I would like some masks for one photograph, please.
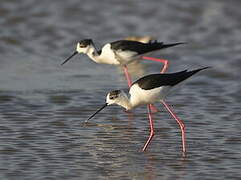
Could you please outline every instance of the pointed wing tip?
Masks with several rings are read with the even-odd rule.
[[[198,69],[199,71],[207,69],[212,68],[211,66],[208,66]]]

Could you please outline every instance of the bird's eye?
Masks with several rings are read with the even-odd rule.
[[[114,99],[113,95],[112,97],[108,98],[112,100],[113,99]]]

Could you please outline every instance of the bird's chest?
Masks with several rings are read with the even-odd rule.
[[[135,60],[136,60],[140,57],[135,56],[138,54],[135,52],[126,50],[116,49],[111,48],[111,46],[109,43],[102,48],[101,59],[107,63],[107,64],[111,64],[122,65],[128,64]]]
[[[133,105],[134,106],[138,106],[144,104],[150,104],[154,103],[158,101],[162,98],[160,93],[162,89],[161,88],[157,88],[149,90],[144,90],[139,87],[137,86],[139,85],[135,85],[131,88],[130,92],[131,96],[131,102]]]
[[[113,50],[111,49],[110,44],[105,45],[102,49],[102,50],[101,54],[99,58],[101,62],[102,63],[109,64],[120,65],[120,63],[116,57],[116,56]]]

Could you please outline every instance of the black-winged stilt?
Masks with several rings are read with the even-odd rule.
[[[123,67],[124,71],[128,84],[129,88],[131,85],[131,78],[128,72],[127,65],[128,64],[136,60],[143,58],[143,59],[155,61],[164,63],[164,66],[161,72],[163,73],[167,70],[168,66],[168,61],[164,59],[159,59],[150,57],[146,57],[145,55],[155,51],[179,45],[184,43],[181,42],[169,44],[164,44],[163,42],[151,41],[147,43],[142,43],[137,41],[127,40],[121,40],[108,43],[103,46],[101,50],[97,50],[94,43],[91,39],[83,39],[77,43],[76,49],[73,54],[66,59],[62,64],[62,65],[69,61],[72,57],[79,53],[87,54],[94,62],[99,63],[107,64],[120,65]]]
[[[171,108],[163,99],[165,98],[172,88],[193,75],[198,72],[209,67],[202,68],[190,71],[185,70],[179,72],[167,74],[153,74],[145,76],[139,79],[132,84],[129,91],[129,97],[125,92],[121,90],[115,90],[108,93],[106,99],[106,103],[98,110],[91,116],[86,120],[86,122],[92,118],[103,109],[108,106],[114,104],[119,105],[123,107],[127,110],[130,110],[141,105],[148,104],[148,114],[150,126],[150,135],[144,146],[142,150],[145,151],[147,147],[151,141],[154,135],[154,129],[150,103],[151,104],[158,102],[162,102],[165,107],[176,121],[179,125],[181,130],[182,136],[182,150],[185,154],[186,150],[185,144],[185,126],[183,121],[178,118]]]

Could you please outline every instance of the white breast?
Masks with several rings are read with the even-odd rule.
[[[111,47],[109,43],[105,45],[102,49],[101,55],[98,58],[101,64],[102,63],[109,64],[120,65],[120,62],[116,60],[118,59],[115,58],[115,55],[110,47]]]
[[[103,62],[102,63],[118,65],[123,65],[128,64],[133,61],[138,59],[140,58],[136,56],[137,54],[136,52],[130,51],[126,51],[118,50],[115,52],[111,49],[111,45],[108,43],[102,48],[102,52],[99,58],[99,61]]]
[[[169,91],[170,87],[168,86],[167,86],[156,88],[149,90],[144,90],[140,88],[138,84],[134,84],[130,89],[129,94],[130,92],[131,98],[130,96],[130,101],[133,107],[135,107],[144,104],[151,104],[159,101],[165,98],[165,97]]]

